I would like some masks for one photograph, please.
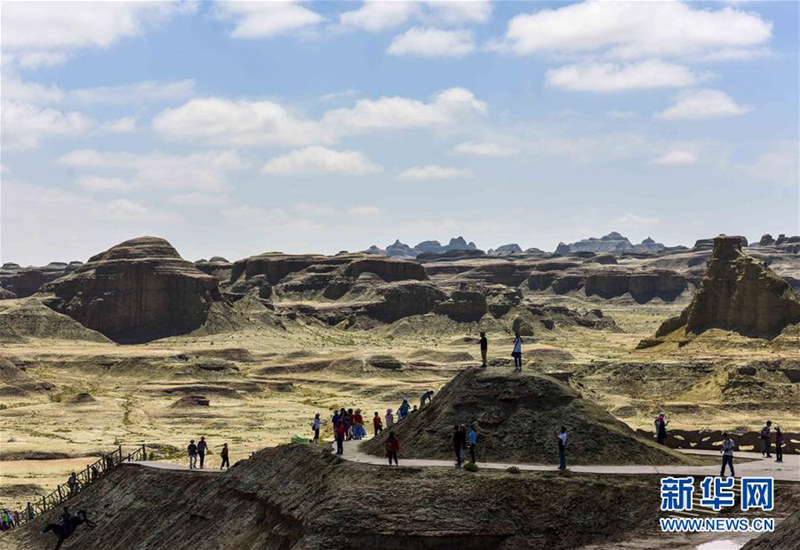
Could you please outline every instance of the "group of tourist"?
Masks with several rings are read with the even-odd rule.
[[[211,452],[204,436],[201,436],[196,444],[194,439],[191,439],[187,449],[189,460],[189,466],[190,470],[198,469],[204,469],[205,456]],[[219,469],[226,469],[230,468],[228,443],[224,443],[220,452],[221,464]]]
[[[3,531],[11,529],[19,525],[19,516],[18,512],[9,510],[8,509],[0,510],[0,531]]]
[[[734,476],[734,466],[733,461],[736,444],[731,438],[729,434],[726,432],[722,434],[723,439],[721,443],[722,463],[720,475],[721,477],[725,476],[726,469],[730,469],[730,476]],[[772,422],[768,419],[758,434],[761,441],[761,449],[762,457],[767,458],[771,458],[772,442]],[[657,442],[662,445],[666,445],[668,420],[667,421],[666,416],[663,412],[658,414],[654,421]],[[775,446],[776,462],[783,463],[783,451],[784,437],[780,427],[775,427],[774,442]]]
[[[522,372],[522,347],[523,341],[519,333],[515,331],[512,352],[512,357],[514,361],[514,372]],[[479,332],[479,344],[481,356],[481,368],[487,368],[488,348],[488,340],[485,332]]]

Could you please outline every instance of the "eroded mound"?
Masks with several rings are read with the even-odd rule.
[[[582,398],[578,392],[550,377],[538,374],[503,372],[488,369],[470,368],[459,374],[444,387],[431,403],[396,425],[394,430],[400,441],[403,457],[451,459],[454,424],[476,424],[479,433],[478,448],[478,461],[529,463],[548,463],[557,459],[554,432],[562,425],[569,429],[569,461],[578,464],[671,464],[685,462],[685,458],[680,454],[640,438],[626,425],[592,402]],[[384,434],[363,444],[362,449],[373,454],[383,455]]]
[[[218,280],[200,271],[191,263],[182,259],[178,253],[166,240],[154,237],[140,237],[119,244],[91,258],[74,272],[42,287],[41,293],[55,295],[46,302],[52,308],[71,317],[87,327],[118,341],[142,341],[169,335],[186,333],[198,328],[205,322],[212,303],[219,299]]]
[[[33,392],[39,392],[48,391],[54,389],[53,384],[46,382],[42,382],[33,377],[20,368],[8,357],[0,356],[0,396],[23,396]]]
[[[96,342],[110,342],[107,338],[98,332],[87,328],[72,318],[54,311],[35,298],[28,298],[6,303],[0,309],[0,343],[23,343],[33,339],[46,339],[73,340]]]
[[[640,512],[658,507],[657,479],[652,478],[592,477],[526,473],[482,472],[476,475],[460,471],[379,467],[342,462],[323,449],[300,444],[263,450],[220,476],[123,465],[69,501],[70,510],[85,510],[98,527],[91,529],[79,528],[66,544],[71,548],[90,548],[94,550],[169,548],[175,550],[201,548],[236,548],[377,550],[510,549],[557,549],[616,540],[652,522],[652,515]],[[56,538],[41,532],[43,524],[57,520],[59,508],[0,537],[0,548],[37,549],[52,546]],[[580,520],[564,526],[564,510]]]

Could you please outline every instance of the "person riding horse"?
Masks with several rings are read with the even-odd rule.
[[[65,540],[73,534],[79,525],[85,524],[91,528],[95,528],[95,523],[88,519],[85,511],[80,509],[76,515],[70,514],[68,507],[65,507],[61,516],[62,523],[50,523],[45,526],[43,533],[51,531],[59,538],[54,550],[59,549]]]

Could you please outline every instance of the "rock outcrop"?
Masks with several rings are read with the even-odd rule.
[[[479,435],[479,461],[534,463],[552,463],[558,460],[552,434],[562,425],[566,426],[570,435],[570,462],[578,464],[673,464],[686,462],[682,455],[639,437],[626,425],[595,404],[581,397],[579,393],[555,379],[540,374],[499,372],[492,369],[469,368],[456,376],[436,395],[431,403],[394,426],[405,457],[447,459],[452,457],[453,425],[476,423]],[[382,454],[385,434],[362,444],[362,449],[372,454]]]
[[[698,334],[708,329],[715,328],[734,331],[747,336],[772,337],[789,325],[800,322],[800,301],[788,282],[769,269],[763,262],[743,253],[740,237],[721,236],[714,239],[714,248],[704,277],[691,303],[680,316],[665,321],[656,333],[656,339],[680,329],[687,333]]]
[[[140,237],[119,244],[93,257],[74,272],[44,286],[41,291],[46,304],[58,312],[66,314],[92,330],[96,330],[117,341],[144,341],[170,335],[187,333],[201,326],[206,319],[212,303],[220,298],[217,279],[198,270],[192,263],[182,259],[176,250],[166,240],[154,237]]]
[[[19,298],[30,296],[39,290],[43,285],[64,275],[73,272],[81,266],[83,262],[73,261],[69,263],[61,262],[51,262],[45,266],[37,267],[30,266],[24,268],[14,263],[5,263],[0,269],[0,288],[12,293]]]
[[[46,306],[36,296],[24,299],[5,302],[0,307],[0,343],[23,343],[33,340],[61,340],[109,343],[108,339],[103,334],[85,327],[79,322]]]
[[[560,243],[555,251],[557,254],[566,255],[584,252],[620,254],[624,252],[630,252],[634,251],[645,252],[660,252],[666,249],[665,245],[655,242],[649,237],[637,245],[632,244],[629,239],[617,232],[612,232],[600,238],[590,238],[581,240],[570,244]]]
[[[514,243],[502,245],[495,249],[490,249],[487,253],[488,255],[503,256],[520,253],[522,253],[522,248],[518,244]]]

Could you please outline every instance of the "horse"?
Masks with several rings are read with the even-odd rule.
[[[59,550],[65,540],[73,534],[79,525],[85,524],[91,528],[95,528],[95,523],[88,519],[85,510],[80,510],[77,514],[68,516],[64,523],[48,523],[43,530],[43,534],[51,531],[59,538],[54,550]]]

